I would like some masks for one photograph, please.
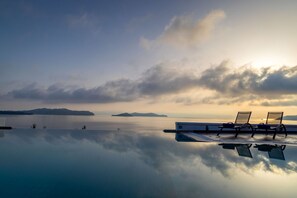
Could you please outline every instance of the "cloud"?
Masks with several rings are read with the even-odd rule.
[[[142,78],[138,82],[138,86],[140,93],[145,95],[152,96],[156,96],[173,93],[177,93],[182,91],[186,91],[191,88],[195,87],[197,83],[198,76],[197,76],[189,71],[185,71],[175,68],[169,68],[165,66],[160,65],[153,67],[144,72]]]
[[[153,40],[149,40],[142,37],[140,40],[140,44],[145,48],[151,47],[154,44],[164,44],[176,47],[194,47],[209,39],[218,23],[225,18],[225,12],[222,10],[214,10],[209,13],[203,18],[199,20],[194,19],[192,16],[176,16],[172,18],[169,24],[165,27],[163,32],[157,39]]]
[[[297,106],[297,99],[284,99],[282,100],[277,100],[265,101],[260,103],[261,106]]]
[[[163,95],[176,93],[187,90],[190,88],[195,86],[197,77],[194,74],[185,72],[180,72],[176,69],[166,67],[161,65],[156,66],[151,68],[144,72],[142,76],[137,80],[123,79],[116,80],[107,82],[100,86],[88,89],[82,88],[65,87],[59,84],[52,85],[47,88],[41,88],[34,84],[9,92],[8,95],[16,99],[38,100],[46,102],[57,103],[61,103],[65,102],[72,103],[103,103],[124,102],[133,101],[149,97],[157,97]]]
[[[6,94],[2,95],[2,98],[9,97],[17,99],[35,100],[52,103],[103,103],[126,102],[141,100],[153,100],[157,101],[161,98],[165,100],[178,103],[191,104],[207,103],[208,104],[230,104],[246,102],[255,105],[269,106],[284,105],[296,105],[297,97],[297,66],[293,67],[284,66],[279,68],[273,68],[269,67],[265,68],[257,69],[248,65],[238,66],[240,67],[232,66],[229,61],[224,61],[218,65],[205,70],[201,72],[193,69],[183,69],[179,67],[169,67],[164,64],[157,65],[147,70],[136,80],[130,79],[120,79],[106,82],[106,83],[93,88],[71,87],[66,87],[60,84],[55,84],[43,89],[34,84],[18,89],[13,90]]]
[[[266,67],[259,69],[254,68],[249,65],[246,65],[238,67],[231,67],[228,61],[223,61],[220,65],[206,70],[201,74],[198,84],[206,89],[211,90],[216,92],[216,94],[212,96],[203,98],[202,102],[206,103],[227,104],[241,103],[246,101],[253,105],[272,106],[277,106],[282,105],[291,106],[296,105],[297,83],[297,66],[291,67],[284,66],[277,69],[269,67]]]
[[[130,80],[124,79],[113,81],[108,82],[101,86],[93,88],[88,89],[84,88],[69,88],[56,84],[52,85],[45,89],[38,88],[34,85],[27,86],[21,89],[11,91],[7,94],[17,99],[38,100],[46,102],[55,103],[61,103],[65,102],[74,103],[101,103],[124,102],[133,100],[138,97],[134,95],[138,93],[134,89],[134,84]]]
[[[253,68],[247,65],[235,68],[229,67],[226,60],[216,67],[211,68],[204,71],[201,76],[199,81],[200,85],[204,87],[218,92],[225,95],[236,96],[244,94],[254,94],[262,96],[279,96],[289,94],[297,94],[297,66],[291,67],[284,66],[278,69],[274,69],[269,67],[258,69]]]

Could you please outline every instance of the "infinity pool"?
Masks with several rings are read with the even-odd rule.
[[[0,131],[0,197],[253,197],[296,197],[297,189],[297,147],[288,147],[283,151],[285,158],[284,160],[270,158],[267,152],[260,151],[256,148],[251,147],[252,157],[240,156],[236,150],[224,149],[218,144],[187,142],[176,142],[174,134],[166,134],[161,131],[165,128],[174,128],[174,121],[181,121],[181,119],[173,118],[121,118],[98,116],[93,117],[49,116],[6,117],[6,125],[13,125],[15,129],[7,131]],[[36,129],[31,129],[30,125],[34,122],[38,125]],[[87,130],[81,130],[81,125],[87,125]]]

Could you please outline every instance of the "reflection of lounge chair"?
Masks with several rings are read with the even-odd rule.
[[[265,145],[255,145],[254,148],[258,148],[259,152],[260,151],[268,152],[269,158],[283,160],[285,160],[285,157],[283,151],[285,150],[286,146],[287,145],[280,145],[282,146],[276,145],[269,145],[263,144]]]
[[[240,156],[252,158],[252,153],[251,155],[250,146],[251,148],[252,144],[237,144],[225,143],[221,143],[223,144],[218,144],[224,149],[230,149],[234,150],[236,148],[238,155]]]
[[[184,135],[180,133],[176,133],[175,136],[176,141],[181,142],[197,142],[197,140],[195,140],[195,139],[188,136]]]
[[[251,137],[253,137],[257,130],[264,131],[266,131],[268,134],[268,131],[274,131],[273,139],[275,139],[276,133],[279,132],[284,132],[286,135],[287,136],[286,128],[285,125],[282,124],[283,114],[283,112],[268,112],[266,122],[265,124],[263,123],[260,124],[255,128],[253,133]]]
[[[231,122],[227,123],[223,123],[223,125],[218,128],[220,128],[220,132],[218,132],[217,136],[219,136],[219,135],[224,128],[231,129],[235,129],[236,133],[235,137],[237,137],[239,132],[242,128],[250,128],[252,131],[253,129],[251,124],[249,124],[250,117],[252,112],[238,112],[234,123]]]

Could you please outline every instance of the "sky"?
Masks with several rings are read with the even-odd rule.
[[[0,0],[0,110],[10,109],[17,110],[45,107],[64,107],[74,109],[83,109],[98,112],[152,112],[172,114],[206,115],[211,114],[217,115],[232,114],[241,110],[250,110],[264,116],[267,111],[285,111],[285,114],[296,114],[297,106],[297,26],[297,2],[292,0],[233,1],[229,0],[186,0],[138,1],[134,0],[110,1],[72,1],[68,0],[56,1],[12,1]]]

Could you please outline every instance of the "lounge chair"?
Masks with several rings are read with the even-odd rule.
[[[261,145],[257,145],[257,143],[254,147],[254,148],[258,148],[259,152],[260,151],[268,152],[269,158],[283,160],[285,160],[285,157],[283,151],[285,150],[286,146],[287,145],[266,145],[268,144]]]
[[[238,112],[234,123],[231,122],[227,123],[223,123],[223,125],[218,127],[220,128],[220,132],[218,132],[217,136],[219,136],[219,135],[223,129],[227,128],[228,129],[235,129],[236,133],[235,137],[237,137],[239,132],[242,128],[251,128],[249,129],[253,130],[253,128],[251,124],[249,124],[250,117],[252,112]]]
[[[250,149],[252,145],[253,144],[236,144],[226,143],[222,143],[218,145],[221,146],[222,146],[223,149],[227,149],[234,150],[236,148],[238,155],[240,156],[252,158],[252,155]]]
[[[283,114],[283,112],[268,112],[266,122],[265,124],[263,123],[258,124],[256,128],[255,128],[253,133],[251,137],[253,137],[256,132],[259,131],[266,131],[267,134],[270,131],[274,131],[273,139],[275,139],[277,132],[284,132],[287,137],[287,133],[286,128],[284,124],[282,124]]]

